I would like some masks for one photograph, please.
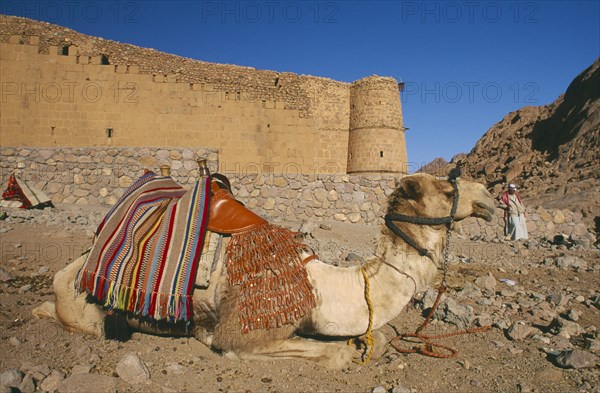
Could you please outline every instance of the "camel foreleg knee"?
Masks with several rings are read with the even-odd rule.
[[[59,321],[56,312],[56,307],[54,302],[50,301],[47,301],[34,308],[32,311],[33,316],[37,318],[49,318],[54,320],[58,322]]]

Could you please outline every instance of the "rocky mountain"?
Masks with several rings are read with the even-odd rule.
[[[589,224],[600,221],[600,116],[600,57],[572,81],[564,94],[551,104],[537,107],[527,106],[508,114],[486,132],[467,156],[463,158],[463,176],[475,179],[487,185],[494,195],[499,194],[508,182],[516,183],[527,205],[549,208],[564,208],[581,211]],[[441,175],[447,174],[450,166],[441,167],[438,163],[431,172]]]

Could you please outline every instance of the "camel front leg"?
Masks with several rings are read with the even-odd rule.
[[[234,353],[241,359],[271,360],[278,359],[297,359],[311,361],[330,369],[342,369],[348,367],[351,363],[351,361],[356,352],[354,346],[350,346],[345,342],[324,342],[306,338],[298,337],[294,337],[289,339],[270,343],[252,348],[250,352]]]
[[[76,294],[74,287],[75,276],[85,261],[85,256],[82,256],[57,273],[54,279],[53,284],[55,295],[55,302],[46,302],[35,308],[32,312],[35,317],[46,317],[57,320],[67,331],[76,332],[98,336],[103,336],[103,321],[106,314],[99,306],[92,304],[86,302],[86,294]]]

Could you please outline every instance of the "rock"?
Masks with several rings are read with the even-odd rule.
[[[19,347],[21,344],[20,340],[14,336],[9,338],[8,343],[14,347]]]
[[[315,231],[319,226],[319,224],[315,222],[309,221],[305,221],[301,226],[299,230],[301,232],[309,236],[314,237],[313,234]]]
[[[568,350],[564,351],[557,355],[555,359],[555,363],[560,367],[565,368],[569,368],[578,369],[595,367],[598,360],[596,356],[588,352],[577,349],[572,350]]]
[[[27,373],[18,387],[21,393],[34,393],[36,390],[36,386],[31,373]]]
[[[327,223],[321,223],[319,227],[324,230],[329,231],[333,230],[332,229],[332,228],[331,224]]]
[[[586,337],[584,344],[585,348],[591,351],[598,352],[600,352],[600,340],[594,339],[588,337],[587,339]]]
[[[580,335],[580,334],[584,333],[584,329],[576,322],[569,321],[560,317],[553,319],[550,325],[550,330],[553,334],[560,335],[567,338]]]
[[[116,367],[116,372],[120,378],[133,385],[144,383],[149,383],[150,375],[149,371],[145,364],[140,359],[137,354],[133,352],[129,352],[120,360]]]
[[[555,265],[560,268],[564,270],[571,268],[579,270],[580,269],[587,269],[587,263],[583,259],[572,256],[567,256],[563,255],[555,258]]]
[[[47,266],[43,266],[39,268],[37,272],[38,275],[43,275],[49,272],[50,268]]]
[[[473,299],[479,299],[483,296],[479,288],[473,284],[469,282],[467,282],[459,293],[459,295],[465,297]]]
[[[74,366],[71,371],[71,375],[80,374],[86,374],[90,373],[93,367],[93,365],[89,364],[80,364]]]
[[[117,389],[118,379],[104,375],[98,374],[75,374],[59,382],[57,391],[60,393],[73,393],[90,392],[93,387],[93,393],[116,393]]]
[[[352,223],[356,223],[361,220],[361,215],[362,214],[354,212],[356,213],[349,213],[347,216],[348,220]]]
[[[57,370],[52,370],[48,376],[44,379],[40,385],[40,390],[45,391],[49,391],[49,392],[57,390],[60,382],[66,378],[63,373]]]
[[[346,256],[345,260],[351,262],[359,262],[363,261],[363,258],[356,254],[352,252]]]
[[[385,387],[381,386],[376,386],[372,391],[372,393],[387,393],[387,391]]]
[[[527,325],[520,323],[515,323],[506,331],[507,335],[510,339],[515,341],[518,340],[523,340],[535,334],[536,329]]]
[[[472,307],[467,305],[462,305],[458,303],[452,298],[448,298],[442,303],[438,307],[434,314],[435,317],[448,323],[453,324],[460,328],[466,328],[471,326],[474,320],[474,312]]]
[[[51,371],[48,365],[40,365],[36,366],[30,367],[28,371],[32,374],[35,380],[40,381],[41,381],[50,374]]]
[[[434,290],[433,288],[429,288],[429,289],[425,291],[422,297],[419,302],[421,306],[422,310],[426,310],[432,307],[438,295],[438,291]],[[444,294],[443,293],[440,300],[440,304],[445,302],[446,298],[448,297]]]
[[[12,281],[15,279],[12,275],[2,268],[0,268],[0,282],[4,283],[7,282]]]
[[[91,354],[91,348],[87,346],[84,346],[77,350],[77,354],[76,352],[77,358],[78,358],[83,360],[89,358],[89,357]]]
[[[488,290],[493,292],[496,288],[497,282],[494,276],[490,273],[488,273],[488,275],[480,277],[475,280],[475,284],[480,288]]]
[[[16,369],[8,369],[0,374],[0,386],[11,387],[18,388],[23,378],[23,374],[20,370]]]
[[[179,364],[175,363],[170,365],[166,368],[166,370],[168,375],[181,375],[185,374],[188,370],[188,368]]]
[[[404,387],[400,385],[396,386],[391,390],[391,393],[411,393],[411,389]]]
[[[575,309],[570,309],[567,315],[567,318],[572,321],[578,321],[580,316],[581,316],[581,312]]]
[[[552,294],[548,295],[547,300],[547,301],[556,306],[563,307],[568,303],[568,297],[565,295],[561,293],[557,294]]]
[[[347,221],[347,218],[345,214],[341,213],[334,213],[333,218],[337,221]]]

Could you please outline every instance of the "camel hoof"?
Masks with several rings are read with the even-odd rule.
[[[223,356],[231,360],[240,360],[240,358],[232,351],[227,351]]]
[[[375,343],[371,357],[371,360],[376,360],[380,358],[386,352],[387,348],[387,340],[384,334],[380,331],[375,331],[374,333],[373,331],[374,341]]]

